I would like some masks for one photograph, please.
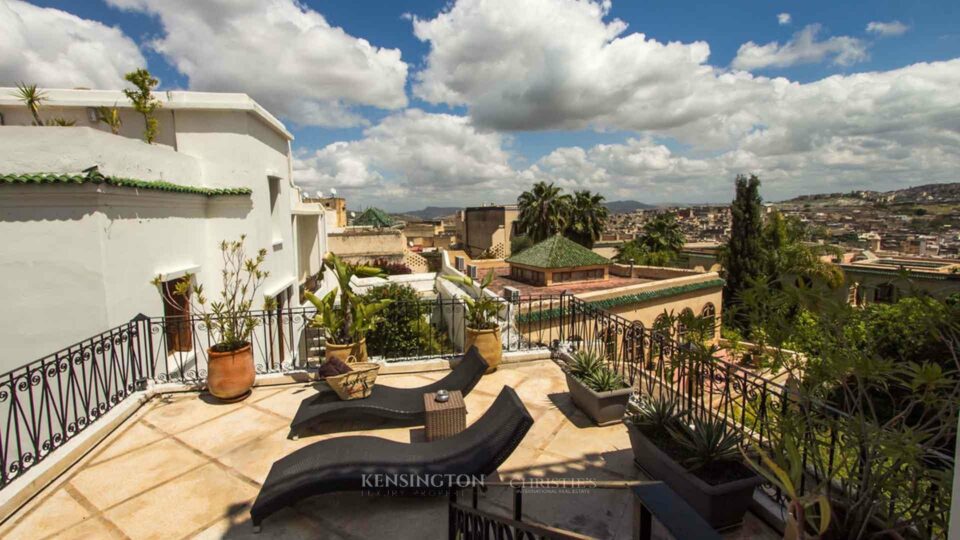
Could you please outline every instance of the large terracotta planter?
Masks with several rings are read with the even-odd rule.
[[[210,393],[217,398],[226,402],[240,401],[250,395],[255,378],[255,370],[251,346],[248,344],[243,347],[234,351],[220,352],[208,350],[207,386]]]
[[[328,343],[326,345],[325,361],[328,361],[333,358],[337,358],[344,363],[367,362],[367,351],[365,337],[361,341],[353,343],[340,345]]]
[[[761,478],[756,475],[716,485],[709,484],[687,470],[657,446],[629,420],[625,420],[635,458],[635,464],[651,477],[663,481],[692,507],[715,529],[723,529],[739,525],[751,503],[755,488],[761,484]]]
[[[466,329],[465,343],[464,348],[468,350],[473,346],[477,347],[478,351],[486,361],[489,366],[486,373],[491,373],[495,371],[502,359],[502,347],[500,330],[499,326],[493,329],[487,329],[479,330],[468,327]]]
[[[630,397],[633,392],[633,388],[627,387],[622,389],[604,392],[596,392],[574,376],[565,372],[566,381],[571,398],[575,405],[579,408],[598,425],[602,426],[614,424],[620,421],[623,416]]]

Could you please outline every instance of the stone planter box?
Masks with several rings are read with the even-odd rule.
[[[653,443],[631,422],[625,420],[635,458],[635,464],[651,477],[663,481],[689,504],[715,529],[723,529],[740,525],[753,497],[754,489],[761,484],[762,480],[758,475],[717,485],[711,485],[691,473]]]
[[[569,392],[574,403],[598,425],[610,425],[621,421],[633,389],[629,387],[619,390],[599,393],[592,390],[575,377],[565,372]]]

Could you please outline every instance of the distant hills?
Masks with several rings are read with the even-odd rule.
[[[657,208],[657,205],[651,205],[632,200],[625,200],[621,201],[613,201],[607,202],[603,205],[613,214],[624,213],[631,213],[636,211]]]
[[[802,204],[840,206],[857,206],[877,204],[949,204],[960,203],[960,182],[953,183],[928,184],[884,192],[862,190],[840,193],[834,193],[803,195],[784,201],[778,204]]]
[[[429,206],[421,210],[401,212],[403,216],[415,217],[422,220],[436,220],[454,214],[462,209],[461,207],[445,207]]]

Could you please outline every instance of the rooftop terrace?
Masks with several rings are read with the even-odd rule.
[[[13,539],[75,538],[252,538],[249,509],[273,462],[299,448],[322,439],[362,434],[403,442],[423,441],[423,427],[400,427],[375,421],[321,424],[318,431],[295,440],[288,439],[289,424],[300,402],[316,391],[311,383],[258,387],[247,401],[221,405],[198,393],[172,394],[152,400],[65,474],[0,527],[0,536]],[[596,427],[571,403],[560,368],[551,359],[508,365],[484,378],[466,398],[468,425],[482,415],[505,384],[514,387],[536,421],[522,443],[494,476],[504,481],[515,477],[608,480],[645,480],[633,464],[630,443],[623,425]],[[314,496],[266,520],[259,538],[396,538],[400,529],[404,538],[437,538],[446,536],[447,506],[446,498],[395,498],[342,494]],[[524,495],[524,518],[599,538],[628,538],[632,533],[632,494],[623,488],[566,493],[535,493]],[[491,487],[480,499],[480,508],[506,517],[511,513],[511,495],[508,488]],[[400,387],[418,387],[443,377],[444,370],[399,375],[382,375],[377,382]],[[750,513],[741,528],[726,534],[725,538],[775,539],[780,536]],[[665,532],[654,527],[654,538],[664,538]]]

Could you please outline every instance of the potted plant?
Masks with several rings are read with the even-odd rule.
[[[641,399],[638,412],[625,420],[635,458],[635,464],[652,477],[663,481],[682,497],[714,528],[720,529],[738,525],[742,520],[751,502],[754,490],[761,482],[761,478],[743,463],[740,453],[741,436],[727,424],[723,418],[706,411],[690,414],[682,410],[673,390],[662,388],[656,395],[646,395]]]
[[[444,279],[472,288],[477,297],[463,296],[467,307],[466,322],[466,332],[464,349],[468,350],[475,345],[489,366],[486,373],[495,372],[502,359],[502,346],[500,328],[497,319],[500,306],[499,299],[485,292],[494,278],[494,272],[490,271],[479,283],[467,276],[443,275]]]
[[[573,352],[564,366],[564,370],[570,396],[574,403],[598,425],[607,425],[621,420],[630,397],[633,392],[618,373],[607,366],[599,354],[591,350],[580,350]]]
[[[189,303],[191,312],[198,314],[209,333],[209,338],[213,345],[208,348],[207,387],[212,395],[225,402],[240,401],[250,395],[255,378],[255,370],[250,338],[253,330],[261,321],[250,312],[257,292],[270,273],[260,269],[268,252],[264,249],[259,250],[256,257],[247,259],[244,248],[245,235],[241,235],[238,241],[223,241],[220,245],[225,265],[222,273],[223,285],[219,301],[207,302],[202,285],[195,284],[192,274],[178,281],[171,295],[158,275],[152,282],[168,302],[186,311],[186,307],[178,304],[184,300]],[[272,309],[272,302],[266,301],[263,309]]]
[[[352,291],[351,282],[352,276],[365,277],[385,277],[382,271],[375,267],[348,264],[331,252],[326,258],[324,268],[333,272],[338,284],[338,289],[331,291],[321,298],[309,292],[305,292],[305,296],[317,309],[317,314],[311,322],[311,326],[324,330],[326,335],[325,361],[336,358],[345,363],[367,361],[365,334],[379,322],[382,312],[393,300],[385,299],[375,302],[368,302]]]

